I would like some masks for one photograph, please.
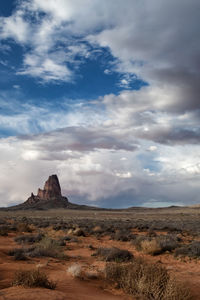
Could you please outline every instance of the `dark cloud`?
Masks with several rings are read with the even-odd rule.
[[[165,144],[170,145],[175,145],[180,144],[178,145],[193,144],[199,144],[200,142],[200,129],[196,130],[192,129],[174,128],[159,128],[159,125],[158,128],[141,133],[138,133],[138,137],[156,142],[157,143]]]
[[[34,141],[33,147],[41,151],[45,150],[49,153],[55,152],[54,153],[53,155],[57,155],[55,153],[61,151],[87,152],[92,151],[99,149],[122,150],[130,151],[134,151],[138,149],[137,144],[129,141],[120,133],[116,134],[106,130],[100,127],[88,128],[80,127],[69,127],[57,130],[52,132],[39,135],[31,136],[22,136],[18,138],[27,141]],[[59,158],[62,159],[62,154]]]

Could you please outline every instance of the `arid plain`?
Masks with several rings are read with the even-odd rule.
[[[81,300],[93,299],[200,299],[200,207],[172,207],[159,209],[134,208],[125,210],[75,210],[69,209],[0,211],[0,300],[67,299]]]

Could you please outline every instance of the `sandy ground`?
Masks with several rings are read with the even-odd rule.
[[[135,250],[134,246],[129,242],[123,242],[110,240],[108,236],[98,239],[92,236],[88,237],[79,237],[79,243],[66,243],[66,249],[65,253],[69,256],[69,260],[63,261],[50,258],[36,258],[25,261],[14,261],[13,258],[7,255],[8,251],[14,248],[21,247],[14,242],[15,233],[9,233],[9,237],[0,237],[0,300],[76,300],[104,300],[125,299],[127,300],[135,298],[126,295],[121,291],[113,289],[105,284],[102,279],[90,279],[84,280],[73,278],[67,271],[68,267],[75,263],[80,264],[85,272],[98,272],[104,269],[105,263],[101,261],[97,258],[90,255],[95,251],[89,250],[89,244],[96,248],[101,247],[110,247],[114,246],[131,251],[136,256],[141,256],[150,261],[158,262],[164,266],[175,276],[177,280],[182,282],[191,289],[194,299],[200,299],[200,262],[197,260],[184,259],[180,260],[175,259],[171,254],[164,254],[153,257],[149,255],[143,255]],[[53,280],[57,282],[57,286],[55,290],[50,290],[38,288],[33,289],[20,287],[11,286],[14,274],[16,270],[27,270],[39,267]],[[63,235],[63,232],[55,232],[55,236]]]

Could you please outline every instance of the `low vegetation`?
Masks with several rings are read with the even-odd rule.
[[[8,236],[9,228],[8,226],[0,226],[0,236]]]
[[[119,249],[114,247],[112,248],[98,248],[96,252],[95,254],[94,252],[94,256],[99,256],[104,260],[108,262],[111,261],[119,262],[123,262],[130,261],[132,258],[133,260],[133,254],[127,250],[121,249]]]
[[[34,235],[24,235],[18,236],[14,239],[16,243],[17,242],[19,244],[23,244],[27,243],[31,244],[40,242],[44,237],[44,234],[38,233],[40,234]]]
[[[54,240],[47,236],[43,236],[41,240],[39,242],[32,246],[28,248],[22,247],[24,248],[18,249],[14,249],[8,252],[9,255],[14,257],[15,260],[26,260],[29,256],[29,258],[40,257],[49,257],[61,259],[67,259],[67,257],[63,252],[62,245],[60,240]],[[24,242],[24,237],[22,240],[20,236],[19,241],[23,240]],[[29,241],[29,236],[28,239]]]
[[[166,269],[156,264],[147,263],[147,262],[141,259],[136,259],[131,263],[125,264],[107,263],[105,270],[106,281],[111,283],[122,289],[127,293],[132,295],[141,297],[141,299],[146,300],[187,300],[191,299],[190,292],[184,287],[171,278]]]
[[[170,252],[179,247],[178,241],[176,236],[166,235],[162,235],[151,238],[153,237],[145,236],[139,236],[131,242],[135,245],[135,246],[138,251],[142,251],[146,254],[156,255],[161,254],[167,251]]]
[[[199,241],[195,241],[191,243],[192,244],[182,246],[182,247],[176,249],[174,254],[176,258],[177,257],[182,256],[184,257],[187,256],[193,258],[200,258],[200,243]]]
[[[81,276],[81,265],[76,263],[77,264],[72,264],[72,265],[68,267],[67,271],[72,277],[76,278],[80,278]]]
[[[20,270],[15,273],[13,283],[12,281],[12,285],[20,285],[24,287],[29,287],[31,288],[38,287],[50,289],[55,289],[56,287],[56,283],[52,281],[50,281],[45,273],[39,270]]]
[[[26,254],[25,249],[12,249],[14,250],[10,250],[8,254],[9,255],[14,257],[14,260],[27,260],[27,258]]]

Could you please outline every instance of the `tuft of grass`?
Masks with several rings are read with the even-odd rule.
[[[56,283],[52,281],[49,280],[46,274],[38,269],[39,270],[28,270],[30,271],[24,270],[20,270],[15,273],[13,283],[12,281],[12,285],[21,285],[21,286],[33,288],[34,287],[38,287],[50,289],[55,289],[56,287]]]
[[[156,255],[161,253],[162,251],[161,247],[158,242],[154,239],[155,240],[145,240],[141,242],[141,247],[142,251],[146,254]]]
[[[117,248],[113,247],[114,248],[98,248],[96,253],[93,255],[98,256],[99,256],[104,260],[108,262],[109,261],[122,262],[131,261],[129,260],[133,259],[133,254],[127,250]]]
[[[72,264],[72,265],[68,267],[67,272],[73,276],[75,278],[80,278],[81,276],[81,270],[82,272],[81,267],[81,265],[79,264]]]
[[[28,224],[26,223],[18,223],[16,226],[17,231],[22,232],[30,232],[28,233],[32,232],[32,230]]]
[[[141,259],[135,259],[133,263],[123,264],[107,263],[105,270],[106,281],[115,284],[119,288],[123,289],[127,293],[136,296],[138,296],[145,300],[149,299],[156,300],[190,300],[191,296],[189,290],[179,284],[173,279],[171,278],[166,269],[160,266],[155,264],[149,263]]]

